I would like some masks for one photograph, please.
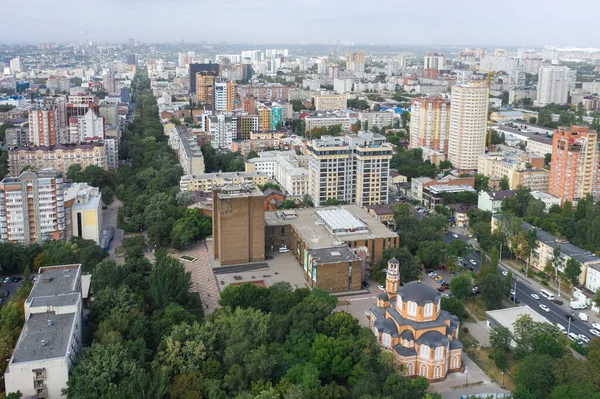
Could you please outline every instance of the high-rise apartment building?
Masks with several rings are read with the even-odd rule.
[[[536,106],[544,106],[552,103],[557,104],[567,104],[569,89],[569,77],[570,69],[565,66],[544,66],[539,69],[538,78]]]
[[[217,111],[225,111],[230,112],[234,110],[237,98],[237,84],[234,82],[216,82],[214,89],[214,98],[215,104],[214,109]]]
[[[11,73],[18,73],[23,71],[23,67],[21,59],[18,56],[17,58],[11,59],[9,64]]]
[[[397,60],[399,68],[405,68],[407,65],[407,54],[402,53],[397,56]]]
[[[60,140],[59,117],[57,108],[38,108],[29,111],[29,142],[35,146],[47,146],[59,144]]]
[[[561,127],[554,132],[553,137],[552,158],[548,193],[561,199],[561,203],[567,200],[575,203],[589,194],[595,194],[596,190],[598,167],[598,143],[597,132],[585,126],[572,126],[571,128]]]
[[[237,127],[237,120],[230,116],[221,114],[208,117],[209,131],[211,138],[211,146],[216,149],[231,150],[233,140],[237,135],[236,131]]]
[[[461,85],[452,87],[451,100],[450,125],[448,143],[448,159],[454,167],[460,170],[476,170],[479,155],[485,152],[485,143],[487,128],[487,117],[489,102],[489,88],[481,82],[473,82],[467,85]]]
[[[257,115],[242,115],[237,117],[237,139],[246,140],[250,139],[251,133],[259,130],[259,120]]]
[[[255,185],[227,185],[213,188],[213,218],[213,250],[215,259],[219,260],[222,265],[240,264],[263,261],[265,253],[265,224],[264,195]]]
[[[38,172],[28,171],[24,172],[18,177],[3,179],[0,183],[0,241],[29,245],[51,239],[68,239],[71,235],[70,209],[65,209],[65,201],[62,174],[49,170],[42,170]]]
[[[361,73],[365,71],[365,56],[363,51],[357,51],[359,52],[346,53],[346,70],[354,72],[361,72]]]
[[[99,141],[105,139],[105,122],[103,117],[99,117],[92,109],[88,109],[87,113],[83,116],[74,116],[69,119],[69,143],[80,143],[88,141]]]
[[[411,101],[411,109],[410,132],[409,148],[414,148],[423,147],[431,150],[440,152],[447,156],[448,152],[448,143],[450,124],[450,100],[434,97],[428,98],[416,98]]]
[[[198,103],[203,102],[213,105],[214,101],[214,96],[215,84],[213,76],[207,75],[197,74],[196,77],[195,91],[196,95],[196,100]]]
[[[435,69],[440,70],[444,69],[445,61],[445,57],[443,53],[432,52],[428,52],[424,58],[424,69]]]
[[[328,199],[360,204],[361,206],[387,203],[388,195],[389,164],[392,156],[392,147],[386,141],[384,136],[367,131],[362,131],[357,134],[349,134],[343,137],[324,136],[308,143],[309,165],[309,192],[316,206],[323,206]]]
[[[104,75],[103,76],[103,84],[105,91],[109,94],[114,94],[118,93],[116,74],[113,72],[109,72]]]
[[[196,75],[206,75],[215,77],[220,76],[221,72],[221,68],[219,64],[206,64],[190,63],[189,66],[190,90],[192,94],[196,93]]]

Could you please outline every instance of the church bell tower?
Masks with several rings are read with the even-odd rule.
[[[388,261],[386,282],[385,291],[390,295],[397,295],[400,281],[399,270],[399,263],[397,259],[393,258]]]

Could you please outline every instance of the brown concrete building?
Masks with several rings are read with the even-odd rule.
[[[354,290],[360,289],[363,281],[369,278],[370,265],[379,261],[385,249],[399,246],[399,237],[358,205],[350,205],[341,207],[313,208],[268,212],[265,213],[265,251],[277,251],[284,246],[289,249],[304,270],[307,286],[321,288],[334,292]]]
[[[571,128],[561,127],[554,131],[553,139],[552,158],[549,182],[548,193],[561,199],[561,203],[567,200],[575,202],[596,191],[596,174],[598,166],[597,132],[585,126],[572,126]]]
[[[265,214],[263,193],[254,185],[226,185],[213,189],[213,243],[215,260],[219,258],[221,265],[230,265],[264,261],[265,246],[264,225]]]
[[[196,100],[198,103],[203,102],[213,105],[214,101],[214,80],[213,76],[207,75],[199,74],[196,75]]]

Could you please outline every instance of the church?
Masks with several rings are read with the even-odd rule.
[[[370,327],[382,348],[393,353],[402,367],[401,374],[408,376],[422,376],[431,381],[443,381],[448,373],[463,371],[462,354],[462,343],[458,340],[459,318],[441,309],[441,295],[435,288],[419,281],[408,282],[400,288],[399,262],[392,258],[388,263],[385,292],[378,295],[376,304],[370,310],[368,315]]]

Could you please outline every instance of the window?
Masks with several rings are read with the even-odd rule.
[[[407,372],[406,374],[409,376],[414,374],[414,364],[411,362],[407,364],[406,368]]]
[[[424,315],[425,317],[429,317],[432,316],[433,310],[433,304],[429,303],[427,303],[424,308]]]
[[[435,351],[435,356],[436,360],[441,360],[443,356],[443,347],[437,347]]]
[[[417,308],[417,304],[414,302],[410,301],[409,303],[408,301],[408,311],[407,309],[408,315],[415,316],[416,316]]]
[[[459,367],[459,360],[458,356],[453,356],[455,357],[452,357],[451,366],[454,370],[455,369]]]
[[[382,344],[386,347],[390,347],[391,345],[391,336],[388,334],[383,334],[382,337]]]
[[[442,366],[436,366],[434,370],[434,377],[435,379],[442,378]]]
[[[420,369],[420,375],[426,378],[428,377],[428,370],[427,365],[423,364],[421,364]]]
[[[429,358],[429,347],[424,345],[422,345],[420,349],[420,351],[421,357],[425,358]]]

